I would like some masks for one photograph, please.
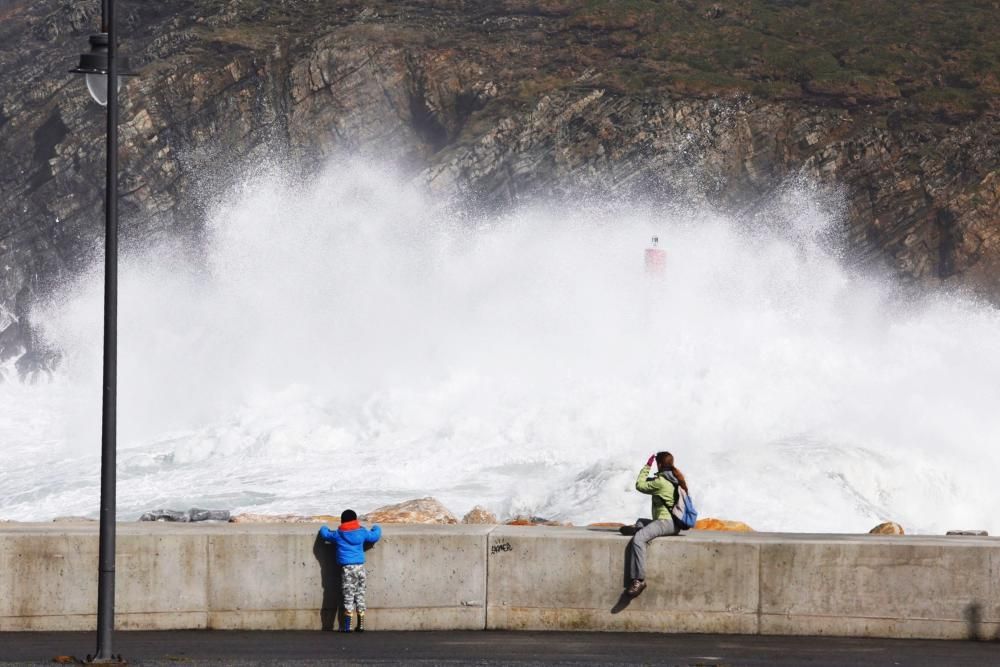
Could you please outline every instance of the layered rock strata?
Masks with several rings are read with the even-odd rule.
[[[136,246],[161,237],[182,237],[196,253],[206,208],[248,165],[279,155],[306,176],[327,160],[348,154],[392,162],[447,201],[490,212],[537,198],[560,200],[583,190],[602,197],[708,204],[732,211],[749,224],[790,178],[807,177],[842,194],[848,257],[861,265],[883,267],[919,284],[965,286],[1000,301],[1000,134],[996,48],[985,35],[998,33],[1000,19],[984,3],[931,1],[900,17],[878,2],[827,16],[823,3],[571,2],[547,0],[285,2],[181,0],[171,3],[122,3],[123,43],[142,73],[122,87],[121,208],[123,246]],[[0,149],[6,160],[0,175],[0,361],[21,355],[21,372],[44,370],[57,358],[39,347],[31,325],[31,305],[101,256],[104,115],[67,71],[98,24],[99,2],[5,0],[0,7]],[[843,29],[843,46],[822,47],[824,31]]]

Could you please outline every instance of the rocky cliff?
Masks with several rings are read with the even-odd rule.
[[[888,0],[876,3],[810,0],[367,0],[176,0],[165,4],[118,0],[124,47],[142,73],[123,87],[121,206],[123,244],[171,234],[197,240],[206,199],[206,174],[222,185],[249,161],[280,153],[306,173],[331,155],[351,153],[392,161],[442,195],[491,211],[536,197],[559,198],[579,190],[659,200],[703,201],[750,216],[789,177],[803,175],[843,193],[851,258],[861,264],[887,266],[913,283],[962,285],[1000,301],[1000,3],[990,0]],[[99,2],[3,0],[0,4],[0,148],[5,159],[0,176],[0,359],[22,354],[23,371],[45,363],[31,336],[29,305],[99,255],[103,221],[103,110],[90,101],[81,82],[68,72],[99,22]]]

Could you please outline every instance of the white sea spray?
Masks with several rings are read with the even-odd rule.
[[[482,221],[458,217],[388,171],[355,162],[332,167],[305,185],[272,174],[250,178],[221,201],[209,220],[204,265],[167,243],[136,250],[123,259],[120,274],[119,513],[126,519],[153,508],[217,507],[265,512],[331,513],[349,505],[361,511],[407,498],[433,494],[459,514],[481,502],[502,514],[525,513],[578,522],[631,519],[648,511],[647,500],[632,489],[635,473],[651,452],[669,448],[687,476],[703,516],[741,519],[762,530],[864,531],[885,518],[921,533],[968,527],[1000,532],[997,441],[1000,437],[1000,312],[961,295],[902,297],[892,284],[851,272],[829,241],[837,218],[807,184],[793,184],[752,220],[731,219],[706,209],[591,203],[570,207],[525,207]],[[102,279],[99,265],[34,312],[40,332],[66,355],[55,380],[45,385],[0,385],[0,518],[46,519],[59,514],[96,514],[98,508]],[[654,234],[669,256],[663,276],[648,276],[643,269],[643,248]]]

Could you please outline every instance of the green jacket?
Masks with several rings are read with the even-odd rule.
[[[672,482],[661,474],[657,474],[654,478],[646,480],[651,470],[651,466],[647,465],[640,470],[635,486],[637,491],[652,496],[652,520],[672,519],[671,511],[675,503],[676,488]]]

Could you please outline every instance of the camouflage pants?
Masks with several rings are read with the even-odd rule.
[[[362,614],[366,609],[365,597],[366,587],[366,571],[363,564],[342,566],[342,592],[345,612],[352,613],[355,609]]]

